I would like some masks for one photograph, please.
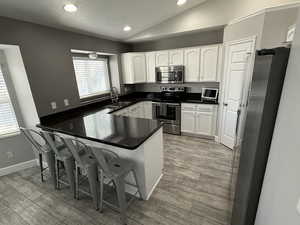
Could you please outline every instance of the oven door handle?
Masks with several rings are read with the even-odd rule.
[[[163,105],[176,106],[180,106],[180,104],[178,103],[164,103],[152,102],[153,105],[159,105],[159,106]]]

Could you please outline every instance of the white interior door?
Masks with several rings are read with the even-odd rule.
[[[247,40],[229,44],[226,46],[224,84],[223,94],[224,94],[223,98],[221,138],[221,143],[230,148],[234,147],[236,143],[240,113],[245,111],[244,106],[247,105],[243,103],[243,96],[249,91],[245,89],[247,89],[249,85],[253,70],[254,52],[255,39]]]

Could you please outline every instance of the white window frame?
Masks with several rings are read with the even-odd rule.
[[[75,76],[77,88],[78,90],[80,100],[83,101],[89,100],[94,98],[101,97],[109,96],[111,89],[111,80],[109,66],[109,59],[105,57],[101,57],[101,56],[96,59],[91,59],[87,57],[79,56],[73,56],[72,59]],[[94,94],[86,95],[81,97],[79,92],[78,81],[76,75],[75,66],[73,61],[77,59],[91,61],[105,61],[107,65],[107,71],[109,86],[109,90],[105,91],[101,91],[93,93]]]
[[[0,96],[0,103],[8,103],[10,107],[11,111],[11,112],[14,116],[14,117],[16,124],[15,123],[16,127],[14,128],[8,129],[2,133],[0,129],[0,139],[3,138],[20,134],[20,130],[18,121],[13,104],[12,103],[10,94],[10,90],[7,83],[7,70],[6,66],[8,65],[4,64],[6,63],[0,62],[0,75],[2,71],[2,74],[3,78],[5,87],[7,92],[7,94],[4,98],[4,96]],[[2,57],[0,55],[0,59],[2,62]]]

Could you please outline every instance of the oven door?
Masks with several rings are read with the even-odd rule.
[[[181,120],[180,116],[180,112],[181,108],[179,103],[165,103],[153,102],[153,118],[155,119],[169,124],[180,125],[180,120]]]

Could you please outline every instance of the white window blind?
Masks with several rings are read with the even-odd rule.
[[[104,58],[99,58],[94,60],[92,59],[80,57],[73,57],[73,61],[76,78],[79,94],[81,99],[84,98],[93,96],[98,95],[106,94],[110,92],[110,85],[108,71],[108,60]]]
[[[19,131],[19,127],[17,121],[14,110],[12,106],[7,88],[3,75],[2,69],[0,64],[0,136],[8,134],[17,132]]]

